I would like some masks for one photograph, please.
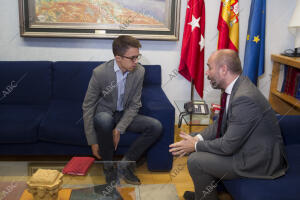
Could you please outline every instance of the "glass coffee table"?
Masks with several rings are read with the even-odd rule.
[[[95,199],[100,200],[117,200],[121,199],[126,200],[147,200],[153,194],[159,195],[163,193],[169,193],[169,197],[175,200],[179,200],[175,186],[171,184],[148,184],[134,185],[128,184],[120,177],[119,182],[117,183],[106,184],[105,177],[103,170],[103,166],[104,162],[100,161],[95,161],[89,169],[86,175],[82,176],[69,175],[65,174],[62,179],[63,181],[62,188],[59,193],[59,200],[91,200]],[[26,183],[32,175],[37,169],[54,169],[62,172],[62,170],[67,163],[67,161],[0,161],[0,199],[13,200],[29,200],[33,199],[31,194],[28,192]],[[118,191],[120,198],[110,194],[114,190]],[[112,164],[118,167],[119,161],[113,161]],[[131,163],[131,165],[136,163]]]

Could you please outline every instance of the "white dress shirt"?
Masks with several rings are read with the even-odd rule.
[[[128,72],[123,73],[115,60],[114,61],[114,70],[116,74],[117,82],[118,95],[117,100],[117,111],[123,111],[124,107],[123,102],[124,94],[125,90],[126,80],[128,73]]]

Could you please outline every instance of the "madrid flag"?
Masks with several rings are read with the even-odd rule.
[[[239,7],[238,0],[221,0],[221,4],[220,8],[218,24],[219,35],[218,44],[218,49],[232,49],[238,52],[239,48]]]
[[[193,79],[196,90],[201,97],[203,97],[204,68],[204,42],[205,34],[205,7],[204,0],[189,0],[187,6],[185,22],[183,39],[182,43],[181,56],[179,68],[179,73],[188,80],[192,81]]]

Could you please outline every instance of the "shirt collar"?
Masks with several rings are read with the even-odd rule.
[[[227,87],[225,90],[226,93],[230,95],[232,91],[233,87],[235,83],[239,77],[238,75]]]
[[[116,61],[115,59],[114,61],[114,70],[115,72],[120,71],[121,71],[121,70]]]
[[[114,61],[114,71],[116,72],[120,71],[118,72],[121,73],[124,77],[126,74],[126,77],[129,72],[127,70],[124,74],[118,65],[115,59]]]

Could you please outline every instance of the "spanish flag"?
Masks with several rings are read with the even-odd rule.
[[[218,24],[219,35],[218,44],[218,49],[232,49],[238,52],[239,46],[239,5],[238,0],[221,0],[221,4],[220,8]]]

